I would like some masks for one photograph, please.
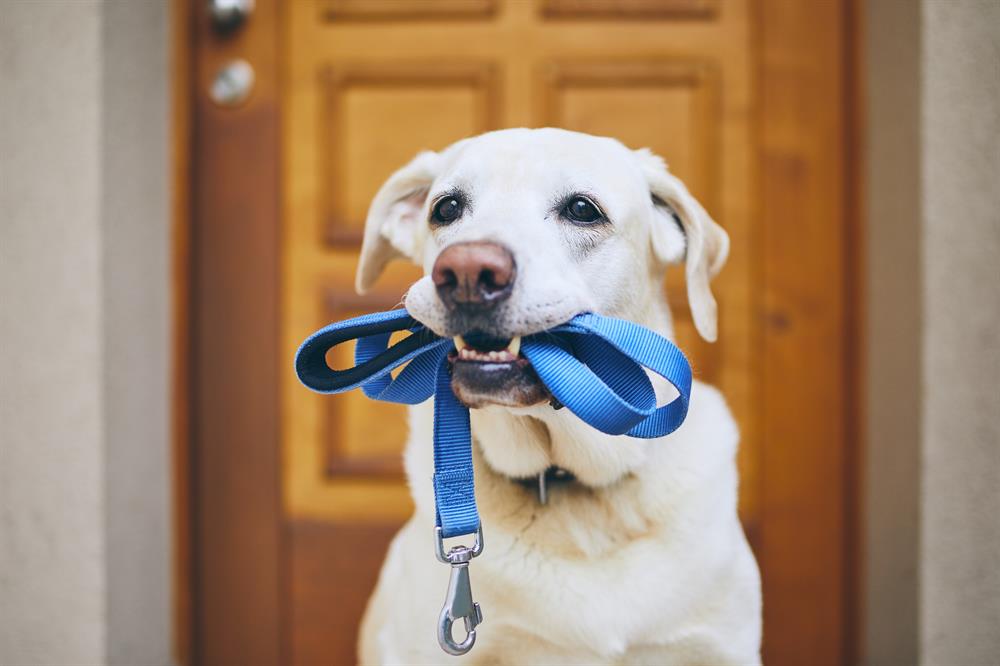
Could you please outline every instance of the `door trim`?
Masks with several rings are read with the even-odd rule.
[[[756,17],[758,92],[758,183],[762,285],[761,329],[763,413],[762,500],[759,558],[762,564],[766,663],[846,663],[856,652],[856,489],[860,351],[860,276],[858,204],[859,130],[856,38],[860,19],[852,0],[841,3],[790,3],[779,0],[759,0]],[[799,604],[784,601],[808,598],[808,612]],[[828,423],[823,431],[808,428],[811,423]],[[768,632],[767,626],[781,626],[781,632]]]
[[[171,312],[170,421],[171,425],[172,519],[172,650],[175,661],[182,666],[192,664],[192,619],[193,607],[191,490],[190,373],[190,289],[191,283],[190,242],[191,198],[190,170],[192,166],[192,71],[194,52],[190,27],[191,15],[188,0],[172,0],[169,5],[170,17],[169,61],[171,100],[170,105],[170,130]]]
[[[280,490],[279,361],[260,351],[279,349],[280,167],[279,41],[281,14],[278,0],[257,0],[249,21],[223,37],[213,31],[202,0],[177,0],[185,6],[193,56],[191,71],[190,223],[189,227],[188,354],[190,484],[193,597],[191,620],[191,664],[276,664],[288,662],[282,638],[287,635],[285,542]],[[217,105],[207,96],[213,77],[224,64],[239,57],[248,61],[256,72],[251,95],[235,109]]]

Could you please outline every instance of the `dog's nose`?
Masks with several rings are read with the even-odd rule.
[[[516,267],[511,251],[501,245],[491,242],[464,242],[448,246],[439,255],[433,267],[432,278],[442,302],[449,308],[492,308],[510,296],[515,279]]]

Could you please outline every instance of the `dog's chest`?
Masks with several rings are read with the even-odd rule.
[[[629,645],[645,641],[679,625],[698,601],[693,591],[706,587],[704,559],[696,554],[679,554],[660,538],[651,537],[629,544],[600,558],[565,557],[541,551],[537,543],[524,543],[516,535],[494,534],[491,553],[485,554],[477,564],[475,583],[480,601],[492,622],[490,632],[502,633],[508,629],[536,634],[553,644],[582,647],[601,655],[618,654]]]

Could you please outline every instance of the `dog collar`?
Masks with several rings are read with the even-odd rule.
[[[296,354],[295,365],[298,377],[305,386],[320,393],[339,393],[360,387],[370,399],[416,405],[434,395],[434,477],[437,559],[453,567],[448,592],[439,620],[438,641],[446,653],[460,656],[472,649],[483,613],[472,597],[468,569],[470,561],[484,549],[483,533],[475,501],[469,409],[460,403],[452,391],[447,354],[455,348],[452,340],[438,336],[414,319],[405,309],[363,315],[324,327],[305,340]],[[681,351],[672,343],[653,331],[628,321],[585,313],[549,330],[522,338],[521,352],[555,400],[591,426],[607,434],[646,438],[663,437],[679,427],[687,415],[691,384],[691,367]],[[339,370],[329,368],[325,354],[334,346],[356,338],[355,367]],[[648,368],[670,382],[679,393],[673,401],[658,408],[652,384],[643,368]],[[475,534],[473,546],[455,546],[445,553],[443,539]],[[452,622],[462,617],[468,636],[460,643],[453,640]],[[389,347],[391,334],[409,330],[410,335]],[[391,371],[405,365],[394,379]]]
[[[576,478],[572,473],[565,469],[557,466],[550,466],[535,476],[527,477],[511,477],[511,481],[519,484],[526,488],[536,490],[538,503],[545,506],[548,502],[548,487],[557,484],[561,485],[575,482]]]

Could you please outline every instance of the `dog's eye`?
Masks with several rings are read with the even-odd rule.
[[[446,196],[435,204],[432,211],[432,220],[438,224],[447,224],[459,218],[463,210],[462,202],[458,198],[451,196]]]
[[[591,201],[585,197],[581,196],[574,196],[566,205],[563,211],[563,215],[571,220],[581,223],[592,223],[602,219],[603,215],[598,207]]]

